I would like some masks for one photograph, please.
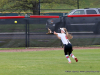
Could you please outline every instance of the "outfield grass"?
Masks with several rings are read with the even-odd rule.
[[[83,74],[88,75],[100,75],[100,51],[99,49],[87,49],[85,50],[74,50],[73,53],[79,60],[80,61],[76,63],[75,60],[74,61],[71,57],[72,63],[70,64],[68,64],[68,62],[64,55],[63,50],[47,51],[41,51],[25,52],[8,52],[2,53],[1,51],[0,56],[0,75],[85,75]],[[95,72],[95,71],[99,71],[99,72]],[[83,72],[80,72],[81,71]]]

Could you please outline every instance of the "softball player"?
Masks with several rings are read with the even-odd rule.
[[[70,56],[75,59],[76,62],[78,62],[78,59],[72,54],[73,48],[72,50],[72,45],[69,40],[70,39],[74,38],[73,37],[72,35],[68,34],[67,29],[65,28],[60,28],[61,32],[62,33],[56,33],[54,30],[54,34],[58,37],[59,40],[60,38],[64,46],[64,51],[65,55],[68,60],[68,63],[71,63],[71,61],[69,57]]]

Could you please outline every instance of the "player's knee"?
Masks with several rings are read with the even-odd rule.
[[[70,54],[71,58],[73,55],[74,54]]]
[[[66,58],[69,58],[69,56],[66,56]]]

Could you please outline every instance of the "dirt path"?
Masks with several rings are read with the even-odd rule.
[[[48,47],[50,48],[32,48],[20,49],[14,49],[4,50],[0,50],[0,52],[21,52],[34,51],[42,51],[55,50],[63,50],[63,48],[58,47],[60,48],[52,48]],[[74,51],[76,49],[100,49],[100,47],[73,47]]]

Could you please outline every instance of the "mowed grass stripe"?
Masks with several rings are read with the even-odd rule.
[[[64,54],[63,50],[46,51],[41,51],[25,52],[7,52],[5,53],[1,52],[0,55],[0,75],[66,75],[64,74],[69,75],[69,74],[72,75],[95,75],[93,74],[98,75],[100,74],[100,72],[94,72],[96,71],[100,71],[100,50],[98,49],[87,49],[85,50],[74,50],[73,53],[79,60],[80,61],[76,63],[74,59],[70,57],[72,62],[71,64],[68,64],[68,62],[64,55]],[[92,71],[90,72],[87,71]],[[71,72],[68,72],[69,71]]]

